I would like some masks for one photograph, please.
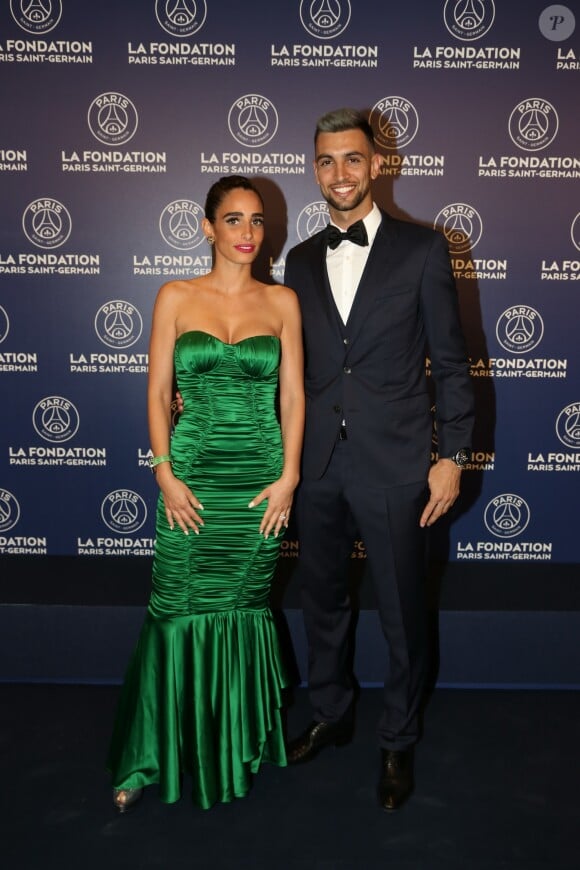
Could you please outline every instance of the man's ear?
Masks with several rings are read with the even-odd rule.
[[[375,152],[371,159],[371,177],[373,180],[377,178],[380,173],[381,168],[384,162],[384,156]]]
[[[313,167],[316,183],[319,184],[318,175],[318,168],[316,160],[314,160],[313,163]]]

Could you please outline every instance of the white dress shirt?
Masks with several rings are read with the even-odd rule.
[[[360,246],[348,240],[343,240],[334,250],[328,247],[326,255],[326,263],[331,290],[343,323],[347,321],[375,236],[382,219],[380,211],[377,205],[373,202],[373,208],[363,220],[368,236],[368,246]]]

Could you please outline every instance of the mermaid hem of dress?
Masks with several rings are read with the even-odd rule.
[[[132,788],[158,784],[160,800],[171,804],[181,798],[183,773],[192,776],[192,801],[203,808],[244,796],[251,786],[252,776],[264,761],[285,767],[286,759],[281,719],[282,691],[286,684],[272,613],[268,608],[260,610],[235,610],[162,618],[147,614],[136,649],[130,661],[119,703],[107,766],[112,773],[114,788]]]

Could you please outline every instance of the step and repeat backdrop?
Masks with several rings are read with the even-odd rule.
[[[158,287],[167,280],[204,274],[212,262],[201,228],[206,190],[221,175],[240,172],[255,179],[265,197],[268,240],[257,267],[262,278],[282,282],[286,251],[327,223],[327,211],[312,174],[313,127],[320,114],[347,104],[367,111],[384,164],[375,192],[377,202],[397,217],[435,227],[448,237],[479,408],[473,460],[465,474],[463,501],[454,519],[435,534],[434,554],[465,568],[544,562],[541,582],[548,584],[554,566],[578,563],[577,532],[580,455],[580,118],[580,7],[575,0],[562,5],[523,0],[417,0],[397,5],[373,0],[248,0],[123,0],[1,0],[0,17],[0,556],[103,557],[142,557],[153,555],[156,488],[149,470],[145,399],[151,309]],[[288,567],[300,549],[292,534],[284,543],[282,562]],[[364,542],[354,542],[353,562],[364,563]]]

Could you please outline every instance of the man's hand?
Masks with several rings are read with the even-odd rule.
[[[431,467],[428,478],[428,484],[430,492],[430,498],[420,518],[420,526],[423,527],[432,525],[451,508],[459,495],[461,470],[451,459],[441,459]]]

